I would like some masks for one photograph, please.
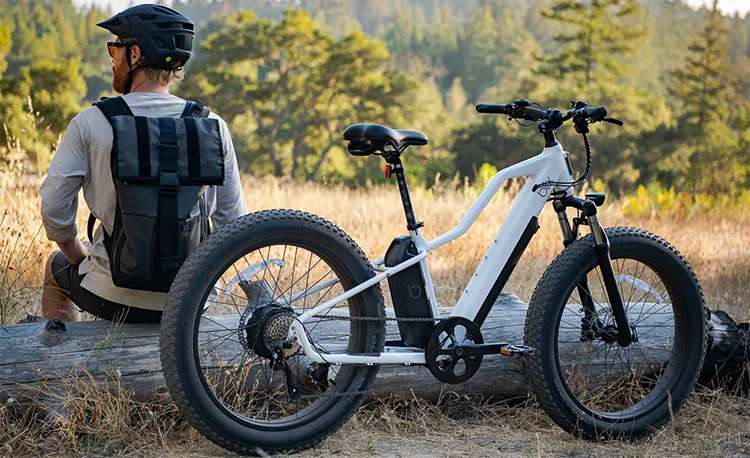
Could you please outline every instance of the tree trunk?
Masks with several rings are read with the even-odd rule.
[[[140,399],[147,398],[164,389],[158,351],[159,324],[119,324],[106,321],[64,323],[65,330],[56,330],[52,322],[11,325],[0,328],[0,402],[5,402],[9,397],[40,396],[40,387],[53,390],[66,380],[82,376],[102,381],[118,381],[123,388],[130,390]],[[433,399],[445,390],[461,393],[473,392],[503,398],[526,396],[529,391],[529,383],[517,359],[496,355],[487,355],[477,374],[462,385],[444,385],[434,378],[427,368],[418,366],[382,366],[373,387],[375,393],[415,394]],[[712,312],[709,329],[710,343],[700,382],[706,384],[713,380],[739,379],[743,374],[747,359],[746,324],[737,325],[724,311]],[[527,305],[511,294],[501,294],[482,328],[484,342],[521,343]],[[399,340],[398,329],[395,322],[387,321],[387,339]],[[225,342],[219,353],[241,351],[237,343]],[[236,315],[211,318],[219,322],[237,320]],[[451,308],[441,308],[441,316],[449,316]],[[393,316],[393,310],[388,308],[388,315]]]

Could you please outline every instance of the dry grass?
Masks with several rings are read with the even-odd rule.
[[[536,456],[653,456],[745,456],[750,454],[750,401],[715,392],[696,392],[674,420],[649,438],[634,442],[616,441],[595,443],[574,438],[557,427],[533,401],[511,404],[447,393],[436,403],[406,396],[394,396],[369,402],[340,430],[316,448],[299,453],[300,457],[338,456],[345,457],[381,456],[397,457]],[[106,392],[85,377],[71,384],[58,398],[67,410],[67,418],[57,417],[44,407],[9,404],[0,407],[0,456],[16,457],[35,456],[220,457],[228,454],[202,438],[184,422],[171,404],[159,399],[136,403],[128,393],[116,390]]]
[[[512,405],[446,395],[439,403],[396,397],[367,404],[344,428],[319,447],[300,456],[566,456],[725,456],[750,454],[750,401],[718,392],[701,392],[694,396],[673,422],[650,438],[634,443],[591,443],[574,439],[555,426],[534,403]],[[85,378],[70,381],[65,390],[55,392],[60,403],[66,407],[66,417],[55,416],[42,407],[11,402],[0,407],[0,456],[128,455],[133,456],[221,456],[226,455],[187,427],[171,405],[161,400],[138,402],[123,390],[105,391]],[[740,321],[750,319],[750,250],[749,211],[705,211],[685,216],[669,213],[645,215],[635,220],[622,214],[623,201],[608,202],[599,219],[608,226],[627,225],[643,227],[667,238],[689,259],[701,279],[709,307],[723,309]],[[395,186],[358,189],[246,177],[244,184],[249,211],[271,208],[295,208],[313,212],[336,223],[358,241],[372,260],[381,257],[394,236],[405,232],[404,219]],[[26,313],[38,314],[43,261],[53,248],[40,231],[38,182],[4,171],[0,177],[0,324],[14,322]],[[441,305],[452,306],[512,204],[512,195],[502,193],[494,199],[466,236],[430,255],[431,271]],[[455,226],[478,193],[472,188],[456,181],[413,190],[413,199],[418,218],[426,222],[424,233],[431,239]],[[549,207],[540,216],[541,227],[506,288],[527,301],[542,271],[563,246],[554,214]],[[80,202],[79,223],[82,236],[87,212]]]

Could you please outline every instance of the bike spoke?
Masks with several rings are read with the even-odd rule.
[[[663,283],[658,274],[640,260],[612,259],[615,278],[619,278],[618,289],[631,325],[635,327],[639,341],[631,343],[628,347],[621,347],[614,341],[610,344],[604,343],[600,334],[610,329],[616,332],[613,314],[604,281],[597,266],[588,275],[590,287],[586,293],[574,288],[568,299],[568,304],[559,319],[557,344],[559,364],[564,368],[565,382],[579,400],[589,408],[596,411],[613,412],[634,408],[661,382],[663,372],[662,367],[671,357],[674,344],[674,312],[668,292],[662,291]],[[581,341],[587,319],[582,313],[586,308],[583,304],[584,297],[595,305],[591,320],[601,320],[602,329],[589,331],[592,340]],[[646,342],[661,341],[665,342],[663,347]]]

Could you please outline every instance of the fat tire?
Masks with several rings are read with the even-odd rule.
[[[707,345],[707,328],[708,312],[701,287],[692,268],[680,252],[659,236],[641,229],[626,227],[606,228],[613,259],[624,253],[639,253],[650,257],[664,268],[668,266],[671,279],[682,292],[687,316],[688,335],[696,336],[687,345],[689,353],[681,375],[672,393],[665,393],[660,404],[646,416],[623,421],[609,422],[596,418],[580,408],[567,389],[559,374],[554,350],[558,317],[582,271],[586,273],[592,264],[596,265],[592,235],[588,235],[572,243],[552,262],[538,282],[531,299],[525,325],[525,343],[537,349],[536,353],[526,359],[525,364],[537,400],[550,417],[563,429],[576,436],[591,440],[618,438],[633,440],[646,436],[667,422],[679,410],[693,389],[703,364]]]
[[[339,429],[356,411],[364,399],[363,394],[338,397],[334,404],[317,418],[297,428],[281,432],[254,429],[231,418],[214,404],[212,397],[202,387],[201,376],[196,370],[192,348],[193,326],[202,306],[203,291],[196,291],[196,285],[207,283],[228,260],[245,247],[281,237],[298,237],[325,249],[331,261],[345,267],[355,285],[367,280],[375,275],[368,258],[360,248],[344,231],[325,219],[305,212],[289,210],[267,210],[243,216],[214,233],[191,254],[178,272],[167,298],[161,324],[160,344],[161,360],[166,384],[179,410],[193,427],[214,443],[224,448],[241,454],[260,455],[270,453],[299,451],[316,445]],[[377,284],[357,296],[364,306],[362,313],[372,317],[385,317],[384,302],[381,288]],[[367,346],[362,352],[379,352],[383,350],[385,336],[384,321],[365,321]],[[351,385],[357,391],[367,391],[376,377],[377,367],[358,367]]]

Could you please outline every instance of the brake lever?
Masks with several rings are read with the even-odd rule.
[[[623,126],[625,124],[621,121],[613,118],[603,118],[602,121],[603,121],[614,124],[619,126]]]

